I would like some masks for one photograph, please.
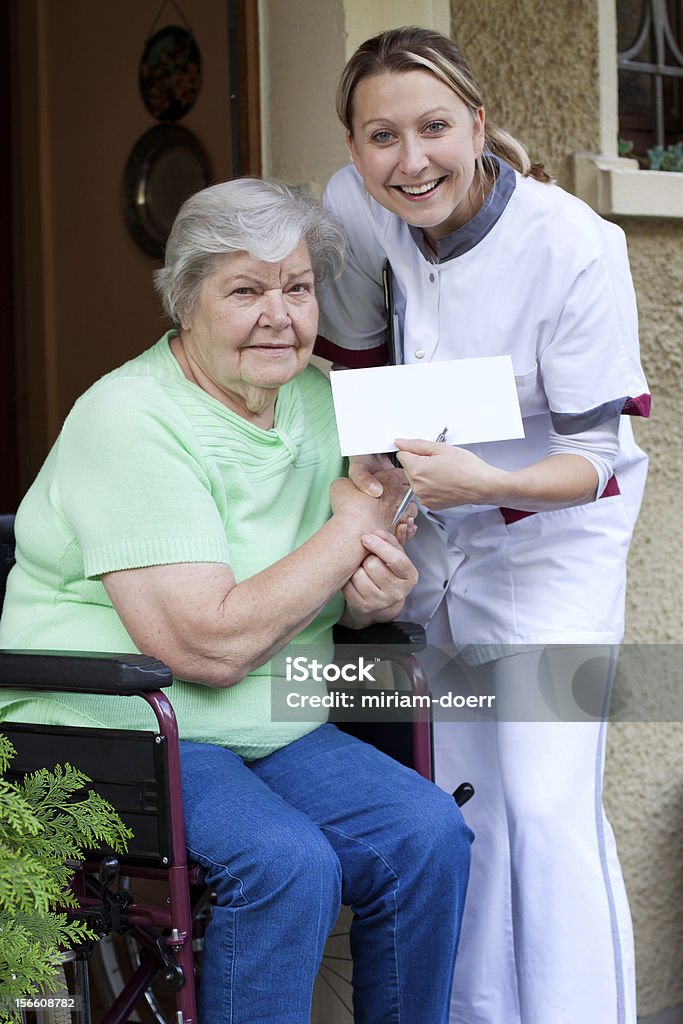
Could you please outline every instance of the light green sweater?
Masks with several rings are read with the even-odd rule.
[[[279,390],[272,430],[255,427],[187,380],[168,346],[171,331],[152,348],[101,379],[76,402],[55,445],[17,513],[17,564],[10,574],[0,630],[0,647],[124,653],[137,651],[98,578],[102,573],[151,565],[187,562],[229,563],[238,582],[254,575],[305,543],[330,517],[329,485],[342,471],[329,383],[312,367]],[[247,759],[262,757],[317,727],[313,724],[270,721],[271,670],[268,663],[231,688],[218,689],[177,680],[170,691],[182,738],[228,746]],[[152,723],[148,707],[138,699],[55,694],[41,698],[3,690],[0,716],[13,720],[73,725],[96,723],[117,728],[146,728]],[[296,640],[319,645],[331,656],[331,626],[342,614],[343,599],[337,594]]]

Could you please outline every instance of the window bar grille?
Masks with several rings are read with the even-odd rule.
[[[683,78],[683,54],[676,41],[668,16],[667,0],[645,0],[642,21],[635,41],[632,46],[618,54],[618,67],[622,69],[652,75],[653,79],[655,102],[655,132],[656,144],[663,147],[665,142],[665,124],[663,87],[664,77]],[[655,63],[637,59],[651,34],[654,38]],[[666,45],[677,64],[666,63]]]

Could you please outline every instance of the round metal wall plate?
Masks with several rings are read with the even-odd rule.
[[[153,259],[163,259],[164,247],[177,212],[188,197],[208,185],[211,177],[210,163],[202,146],[191,132],[177,125],[158,124],[143,134],[136,142],[129,156],[124,170],[123,187],[124,216],[131,235],[139,247]]]

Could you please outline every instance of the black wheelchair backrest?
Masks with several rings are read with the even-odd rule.
[[[9,780],[17,780],[38,769],[68,762],[74,764],[92,780],[93,788],[113,805],[133,833],[127,854],[117,858],[122,862],[161,867],[173,864],[171,825],[169,818],[169,788],[166,753],[166,737],[151,732],[110,730],[1,723],[0,729],[9,738],[16,750],[8,776]]]
[[[15,556],[14,515],[10,514],[2,514],[0,517],[0,611],[1,613],[4,596],[7,577],[11,568],[14,564]]]

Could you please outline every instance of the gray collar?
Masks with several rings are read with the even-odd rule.
[[[472,249],[490,232],[504,211],[512,195],[516,185],[515,172],[511,166],[488,152],[485,157],[490,164],[495,164],[496,180],[482,207],[472,219],[451,233],[438,240],[436,262],[443,263],[460,256]],[[426,242],[420,228],[408,225],[412,237],[423,255],[431,262],[435,262],[433,252]]]

